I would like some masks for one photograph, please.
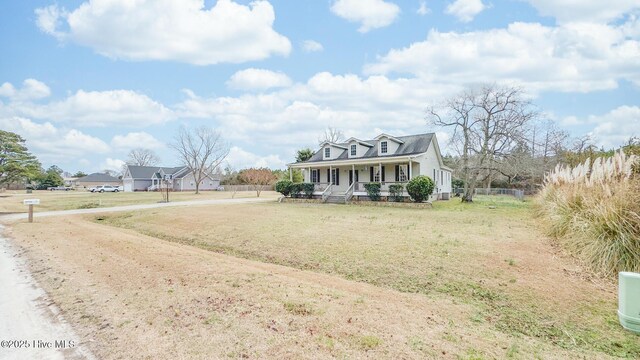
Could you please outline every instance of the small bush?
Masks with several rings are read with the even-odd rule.
[[[379,183],[366,183],[364,186],[368,196],[372,201],[380,201],[380,196],[381,184]]]
[[[312,198],[315,187],[313,183],[303,183],[301,184],[302,192],[305,194],[306,198],[310,199]]]
[[[302,183],[292,183],[290,187],[290,196],[293,198],[298,198],[300,194],[303,190]]]
[[[404,187],[402,184],[395,184],[389,186],[389,192],[391,200],[392,201],[397,202],[401,202],[403,201]]]
[[[275,190],[280,193],[285,197],[290,195],[291,191],[291,186],[294,184],[289,180],[281,180],[275,183]]]
[[[410,180],[406,187],[408,193],[413,201],[418,202],[422,202],[429,199],[429,197],[433,192],[435,185],[432,179],[426,176],[420,175]]]

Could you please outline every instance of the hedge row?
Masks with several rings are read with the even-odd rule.
[[[289,180],[281,180],[275,183],[275,190],[285,196],[289,196],[293,198],[304,197],[308,198],[312,198],[314,187],[314,183],[294,183]]]

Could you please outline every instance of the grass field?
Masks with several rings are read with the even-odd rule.
[[[5,213],[27,212],[27,206],[23,205],[23,200],[29,198],[37,198],[41,200],[41,204],[34,207],[34,212],[45,211],[108,207],[117,206],[139,204],[156,203],[162,201],[162,195],[158,192],[129,192],[107,193],[93,193],[86,191],[35,191],[31,194],[27,194],[23,191],[11,191],[0,194],[0,214]],[[252,191],[227,192],[221,191],[204,191],[199,194],[192,192],[170,192],[170,201],[205,200],[211,199],[240,198],[256,197],[256,192]],[[261,192],[261,197],[276,197],[277,193],[270,191]]]
[[[208,346],[192,346],[196,357],[369,358],[579,358],[640,357],[640,338],[621,329],[617,322],[615,284],[592,277],[545,238],[531,216],[530,204],[503,197],[481,197],[473,204],[462,204],[457,201],[436,202],[433,209],[416,209],[308,204],[281,204],[275,203],[194,207],[189,213],[168,209],[79,217],[60,223],[49,220],[31,227],[17,223],[13,236],[44,272],[35,275],[86,335],[105,340],[112,336],[127,338],[128,345],[115,354],[94,343],[94,350],[102,357],[131,357],[131,350],[154,358],[154,351],[168,351],[173,357],[187,357],[186,349],[167,349],[166,344],[190,344],[199,339]]]

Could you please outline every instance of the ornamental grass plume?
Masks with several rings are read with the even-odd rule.
[[[593,162],[589,159],[573,168],[559,165],[545,177],[544,185],[536,200],[537,213],[543,220],[550,235],[557,239],[562,246],[585,263],[593,272],[606,276],[614,276],[620,271],[640,272],[640,175],[637,171],[640,159],[636,155],[627,156],[620,150],[609,158],[596,158]]]

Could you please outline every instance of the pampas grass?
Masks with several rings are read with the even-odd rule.
[[[592,162],[588,160],[576,167],[558,166],[546,176],[543,188],[536,200],[538,214],[543,218],[547,226],[549,234],[556,238],[568,251],[582,260],[592,271],[605,276],[614,276],[620,271],[640,272],[640,176],[634,173],[634,165],[640,161],[636,155],[627,156],[621,151],[609,158],[597,158]]]

